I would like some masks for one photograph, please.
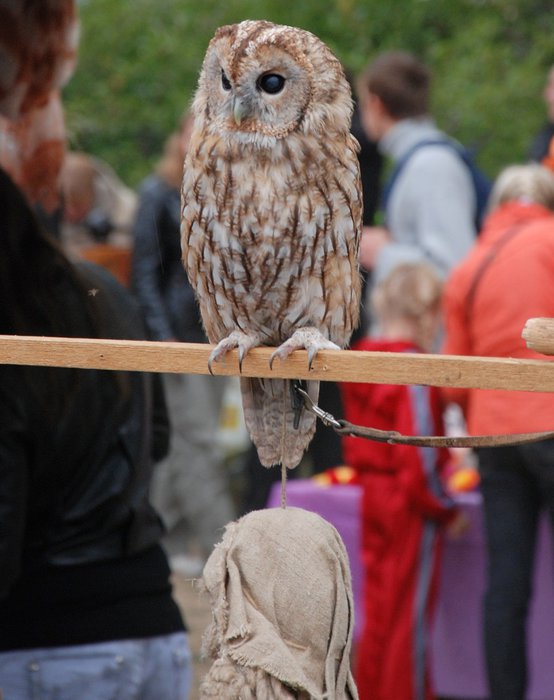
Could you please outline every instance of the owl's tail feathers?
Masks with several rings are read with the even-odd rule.
[[[316,426],[316,416],[304,409],[299,413],[294,404],[291,388],[291,380],[279,379],[241,378],[241,389],[245,422],[251,438],[257,449],[261,463],[267,467],[281,464],[291,469],[299,464],[305,451],[313,438]],[[306,390],[312,400],[317,403],[319,388],[319,381],[308,381]]]

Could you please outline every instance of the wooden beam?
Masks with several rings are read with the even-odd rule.
[[[418,384],[451,387],[554,392],[554,363],[547,360],[532,360],[382,352],[336,351],[322,351],[315,359],[311,371],[307,366],[307,352],[297,351],[283,363],[276,360],[271,371],[268,364],[272,348],[260,347],[251,351],[243,362],[242,375],[253,377],[274,377],[402,384]],[[211,345],[165,342],[84,339],[2,335],[0,339],[0,364],[31,365],[177,373],[207,374]],[[234,350],[221,363],[214,363],[214,375],[239,375],[237,354]]]

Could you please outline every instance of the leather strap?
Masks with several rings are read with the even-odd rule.
[[[470,287],[466,296],[465,307],[466,323],[470,322],[475,299],[477,290],[481,282],[485,272],[494,260],[501,249],[520,232],[525,228],[525,222],[520,222],[509,228],[504,234],[489,250],[482,260],[475,273]]]
[[[337,420],[341,427],[333,426],[334,430],[339,434],[361,437],[379,442],[385,442],[391,444],[400,444],[424,447],[440,447],[453,448],[464,447],[468,448],[491,447],[512,446],[526,444],[543,440],[554,439],[554,431],[508,434],[472,436],[407,436],[395,431],[385,431],[373,428],[358,426],[344,420]]]
[[[408,436],[395,431],[386,431],[374,428],[356,425],[343,419],[337,419],[314,403],[298,380],[294,380],[292,386],[293,392],[303,399],[304,407],[315,415],[328,427],[332,428],[338,434],[342,436],[354,436],[391,444],[400,444],[424,447],[469,448],[515,446],[545,440],[554,439],[554,431],[474,436]]]

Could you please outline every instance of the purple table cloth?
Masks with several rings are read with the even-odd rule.
[[[485,584],[485,555],[482,530],[481,498],[478,493],[461,494],[457,500],[468,516],[471,526],[458,540],[447,539],[444,550],[439,597],[432,634],[432,665],[435,688],[438,695],[467,700],[487,698],[487,692],[482,649],[481,602]],[[530,683],[528,700],[554,700],[554,569],[551,538],[546,519],[542,520],[539,538],[533,600],[531,606],[529,626],[529,657]],[[362,569],[359,555],[360,545],[360,489],[356,486],[321,486],[310,480],[289,481],[287,488],[287,505],[303,508],[317,513],[334,525],[342,537],[350,559],[355,607],[355,637],[360,631],[362,591]],[[267,507],[277,507],[280,503],[280,484],[276,484],[270,495]]]

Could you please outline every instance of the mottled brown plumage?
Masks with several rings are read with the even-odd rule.
[[[199,301],[203,321],[210,342],[217,344],[210,361],[217,361],[231,348],[238,348],[240,357],[257,345],[279,346],[274,355],[282,360],[296,348],[306,348],[312,358],[319,349],[345,347],[358,320],[360,285],[357,261],[361,214],[361,199],[356,140],[349,133],[352,104],[350,89],[338,60],[318,38],[308,32],[263,21],[248,21],[220,28],[208,46],[193,106],[195,124],[186,161],[183,188],[182,244],[184,265]],[[246,424],[263,465],[283,464],[291,469],[298,464],[315,431],[315,416],[304,411],[296,429],[290,384],[288,380],[240,379]],[[317,401],[319,382],[308,382],[309,395]]]

